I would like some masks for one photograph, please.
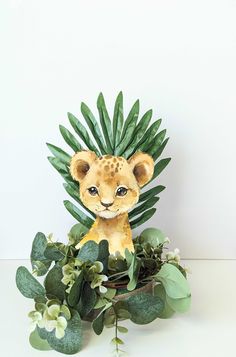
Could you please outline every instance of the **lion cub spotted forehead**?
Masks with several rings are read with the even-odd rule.
[[[108,180],[113,181],[123,177],[127,177],[127,175],[131,175],[132,171],[127,161],[123,158],[110,155],[106,155],[100,157],[96,159],[91,167],[92,170],[97,177],[97,179],[98,183],[101,179],[106,181]]]

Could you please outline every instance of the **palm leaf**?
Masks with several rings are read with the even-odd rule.
[[[86,227],[88,228],[92,228],[91,227],[94,222],[94,220],[93,220],[76,207],[74,204],[67,200],[66,201],[65,199],[64,204],[66,208],[71,214],[74,218]]]
[[[161,145],[165,137],[166,133],[166,129],[164,129],[156,135],[150,143],[146,151],[149,155],[154,156],[155,154],[155,153]]]
[[[154,173],[151,181],[155,179],[165,168],[171,160],[171,158],[166,158],[159,161],[159,162],[155,164],[154,171]]]
[[[62,163],[64,163],[69,166],[70,165],[71,157],[71,156],[64,151],[58,147],[49,143],[46,143],[46,144],[53,155],[59,159]]]
[[[59,127],[61,134],[63,137],[66,143],[76,152],[83,150],[80,144],[70,131],[63,126],[61,125],[59,125]]]
[[[130,222],[131,228],[134,229],[138,227],[139,226],[144,223],[152,217],[156,211],[155,207],[150,209],[144,212],[141,216],[134,220]]]
[[[154,196],[155,196],[164,190],[165,188],[166,187],[160,185],[158,186],[157,186],[148,190],[140,195],[139,200],[139,202],[145,201]]]
[[[158,158],[159,158],[163,151],[165,147],[168,142],[169,138],[166,138],[161,145],[153,155],[153,158],[155,162]]]
[[[159,199],[159,197],[153,197],[147,200],[142,204],[138,206],[129,213],[129,219],[131,219],[147,210],[155,205],[156,203]]]
[[[107,111],[103,95],[101,92],[98,97],[97,104],[97,106],[99,114],[100,121],[103,132],[107,147],[107,152],[108,154],[112,154],[113,152],[112,144],[113,140],[113,137],[111,125],[111,121]]]
[[[122,130],[124,118],[123,117],[123,96],[122,92],[120,92],[117,97],[115,104],[113,119],[113,152],[114,152],[117,145],[119,144]]]
[[[69,168],[57,158],[55,157],[48,157],[49,162],[52,164],[52,165],[60,174],[65,180],[68,183],[74,187],[74,188],[78,188],[78,185],[72,178],[69,171]]]
[[[145,133],[148,126],[150,122],[152,115],[152,110],[148,110],[143,116],[137,126],[133,135],[134,137],[133,141],[129,144],[122,154],[122,156],[123,156],[127,159],[133,154],[137,145],[142,138]]]
[[[88,212],[91,216],[96,217],[96,215],[92,212],[86,207],[85,207],[80,198],[79,191],[79,189],[77,189],[75,190],[70,184],[64,183],[63,185],[66,191],[75,201],[79,203],[84,210]]]
[[[99,147],[102,154],[106,154],[107,153],[106,151],[105,144],[103,140],[102,134],[100,129],[98,123],[93,114],[86,104],[82,102],[81,105],[81,111],[84,118],[91,132]]]
[[[71,124],[75,131],[80,137],[88,148],[90,150],[95,152],[96,154],[96,155],[100,156],[100,153],[90,138],[90,136],[86,129],[73,114],[69,113],[68,112],[68,117]]]
[[[142,139],[135,149],[135,151],[141,151],[145,152],[149,146],[150,143],[155,136],[160,126],[162,120],[160,119],[158,119],[158,120],[154,122],[146,132]]]
[[[132,140],[133,136],[132,136],[135,130],[138,117],[139,113],[139,100],[137,100],[132,107],[124,124],[124,125],[121,137],[120,142],[116,148],[115,151],[115,155],[119,155],[122,153]]]

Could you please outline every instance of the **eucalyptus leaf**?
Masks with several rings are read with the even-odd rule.
[[[52,261],[57,261],[62,260],[65,256],[65,254],[59,249],[59,245],[56,243],[48,243],[47,247],[46,248],[44,253],[47,259],[51,260]]]
[[[67,298],[68,302],[71,307],[75,307],[78,303],[80,299],[83,287],[84,279],[84,274],[82,270],[79,275],[76,279],[73,285]]]
[[[65,297],[66,284],[65,286],[61,281],[63,277],[62,269],[59,265],[54,265],[54,267],[50,270],[46,276],[44,284],[45,286],[47,297],[50,299],[58,298],[61,301],[63,301]]]
[[[81,247],[78,253],[77,257],[80,261],[85,262],[89,262],[89,261],[93,263],[94,262],[98,259],[99,251],[99,245],[95,242],[91,240],[89,240]]]
[[[101,313],[94,321],[93,319],[92,326],[92,327],[94,331],[97,335],[100,335],[102,333],[104,326],[104,313]]]
[[[29,338],[30,345],[35,349],[43,351],[53,350],[52,349],[48,343],[47,340],[43,339],[39,336],[38,331],[36,328],[30,335]]]
[[[97,260],[101,262],[102,262],[103,266],[103,271],[106,275],[108,270],[108,265],[109,249],[109,245],[107,240],[101,240],[99,243],[99,252]]]
[[[55,331],[49,332],[47,332],[47,340],[50,346],[55,350],[62,353],[67,354],[74,354],[80,351],[82,347],[82,326],[81,319],[78,312],[74,310],[72,312],[72,317],[68,322],[64,337],[60,339],[56,338],[55,333]]]
[[[127,299],[128,306],[128,310],[131,315],[130,320],[137,324],[147,324],[151,322],[157,318],[160,315],[164,308],[164,303],[162,299],[157,296],[154,296],[148,293],[141,292],[131,296]]]
[[[128,270],[128,275],[130,280],[127,286],[127,290],[131,291],[135,289],[137,284],[138,280],[139,271],[141,266],[141,260],[138,258],[137,258],[136,254],[133,254],[133,258]]]
[[[88,228],[81,224],[82,223],[78,223],[74,225],[73,226],[70,231],[68,235],[69,235],[70,242],[73,242],[74,245],[78,244],[82,239],[87,232],[88,232]]]
[[[26,298],[30,298],[34,299],[38,297],[46,295],[45,294],[45,290],[41,284],[36,280],[28,270],[25,266],[21,266],[17,269],[16,276],[16,283],[17,287],[24,297],[25,296]]]
[[[42,233],[38,232],[35,237],[32,244],[32,248],[30,256],[32,268],[36,272],[37,276],[41,276],[45,274],[48,270],[51,264],[51,260],[47,259],[44,254],[45,250],[47,246],[47,240],[46,236]]]
[[[167,296],[164,288],[162,284],[159,284],[154,287],[154,295],[157,296],[163,300],[164,304],[164,308],[163,310],[158,317],[161,318],[166,319],[172,317],[175,312],[168,303],[167,298]]]
[[[190,308],[191,304],[191,296],[188,296],[184,298],[177,299],[173,299],[168,296],[167,297],[166,299],[168,304],[174,311],[181,313],[187,312]]]
[[[97,301],[97,295],[95,290],[91,288],[89,283],[87,282],[85,282],[83,286],[83,290],[81,295],[81,299],[79,303],[77,308],[80,315],[83,318],[90,313],[90,312],[94,307]]]
[[[179,270],[178,268],[171,264],[167,263],[163,264],[159,272],[155,275],[155,279],[163,284],[164,287],[167,295],[171,298],[175,299],[179,299],[188,297],[191,294],[189,285],[186,279],[183,275]]]

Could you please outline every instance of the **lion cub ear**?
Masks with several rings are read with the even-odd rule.
[[[143,186],[150,181],[153,175],[154,169],[154,162],[151,156],[145,153],[140,152],[136,152],[128,161],[128,162],[131,168],[139,186],[141,187]]]
[[[86,175],[92,164],[97,158],[96,154],[94,152],[90,151],[82,151],[77,153],[72,157],[70,165],[70,172],[72,176],[73,179],[80,182]]]

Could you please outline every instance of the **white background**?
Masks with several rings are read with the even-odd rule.
[[[59,123],[69,127],[66,115],[67,110],[79,116],[80,101],[84,101],[95,111],[96,96],[102,91],[111,110],[118,91],[123,89],[126,113],[137,97],[141,99],[141,111],[154,108],[154,118],[163,117],[162,128],[167,128],[171,138],[164,156],[172,156],[172,162],[159,178],[159,183],[168,187],[161,195],[156,215],[148,225],[156,226],[164,230],[172,241],[172,245],[180,248],[183,258],[236,258],[236,169],[235,165],[236,109],[235,97],[236,91],[236,34],[235,30],[236,4],[235,0],[170,0],[70,1],[1,0],[0,5],[1,50],[0,61],[0,143],[1,161],[0,184],[0,235],[1,243],[0,258],[28,258],[33,237],[37,231],[54,232],[55,238],[66,241],[66,233],[75,222],[61,202],[68,197],[62,186],[62,179],[46,160],[48,153],[45,142],[51,142],[66,149],[58,129]]]

